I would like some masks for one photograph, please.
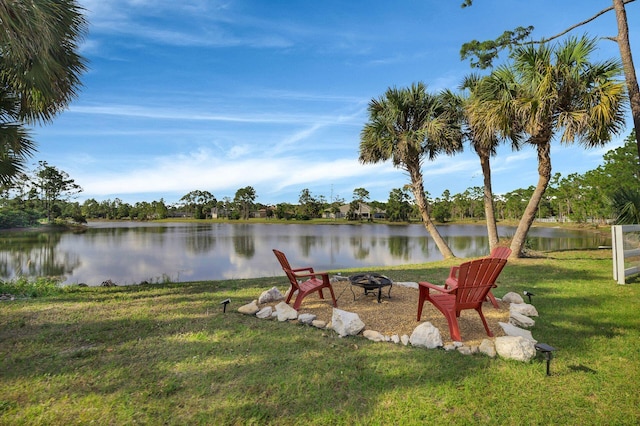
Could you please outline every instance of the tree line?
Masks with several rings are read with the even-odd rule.
[[[212,218],[215,211],[218,219],[231,220],[251,219],[260,211],[265,219],[304,220],[337,216],[341,206],[349,204],[346,219],[362,220],[362,204],[384,213],[385,220],[391,222],[421,222],[421,213],[408,185],[402,188],[391,189],[387,201],[370,200],[370,193],[364,188],[354,188],[351,202],[339,197],[329,201],[322,195],[315,195],[307,188],[301,190],[297,204],[291,203],[263,204],[257,201],[258,195],[254,188],[249,186],[238,189],[233,197],[225,196],[218,199],[207,190],[192,190],[174,203],[168,203],[162,198],[158,201],[127,203],[118,198],[98,201],[92,197],[80,203],[72,199],[83,191],[67,173],[42,161],[32,172],[23,174],[10,186],[5,186],[0,193],[0,228],[32,227],[45,219],[52,223],[83,223],[89,220],[154,220],[175,217],[202,219]],[[582,174],[574,173],[564,176],[559,173],[554,174],[537,213],[537,218],[566,222],[603,224],[630,215],[629,223],[640,222],[639,210],[630,210],[627,202],[620,202],[620,191],[632,192],[640,187],[640,169],[637,162],[635,136],[633,132],[626,139],[623,146],[610,150],[603,156],[602,164],[595,169]],[[484,188],[475,186],[454,195],[447,189],[437,196],[425,192],[425,198],[430,206],[430,215],[439,223],[470,220],[486,220],[484,205]],[[512,221],[521,218],[535,187],[519,188],[503,194],[495,195],[493,199],[497,220]]]

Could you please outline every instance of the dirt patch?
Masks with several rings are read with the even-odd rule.
[[[364,289],[357,287],[351,287],[349,281],[337,281],[332,284],[339,309],[356,313],[365,324],[365,329],[374,330],[388,336],[395,334],[401,336],[405,334],[410,336],[413,330],[422,322],[428,321],[438,328],[445,343],[451,341],[447,322],[443,315],[429,302],[424,303],[421,321],[417,322],[418,296],[418,290],[395,283],[391,289],[391,298],[388,297],[388,287],[383,288],[382,293],[381,304],[377,300],[377,290],[364,295]],[[475,310],[464,310],[458,320],[462,339],[466,345],[479,345],[483,338],[488,338],[480,318]],[[333,308],[329,292],[324,289],[325,299],[320,299],[315,293],[305,297],[299,310],[299,314],[306,313],[315,314],[319,320],[330,322]],[[499,309],[496,309],[488,302],[483,305],[483,312],[494,337],[505,335],[497,322],[509,322],[509,305],[498,301]]]

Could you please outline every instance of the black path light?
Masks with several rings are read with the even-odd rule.
[[[531,297],[536,295],[534,295],[534,294],[526,290],[522,292],[524,293],[523,294],[528,297],[529,304],[531,304]]]
[[[553,356],[553,352],[557,350],[557,349],[547,344],[543,343],[539,343],[535,344],[535,349],[540,352],[542,353],[545,358],[547,363],[546,368],[546,372],[547,376],[550,376],[550,363]]]
[[[226,308],[228,304],[229,304],[231,300],[229,298],[224,300],[219,304],[223,305],[223,313],[227,312],[226,311]]]

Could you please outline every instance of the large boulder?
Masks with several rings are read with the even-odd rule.
[[[496,351],[501,357],[525,362],[530,360],[535,357],[536,351],[534,343],[527,339],[521,336],[503,336],[495,338],[495,347]]]
[[[255,315],[260,309],[257,303],[257,300],[254,300],[250,303],[242,306],[238,308],[238,312],[248,315]]]
[[[500,325],[504,332],[507,336],[518,337],[522,337],[530,341],[534,344],[538,342],[533,338],[533,337],[530,331],[514,326],[514,325],[502,322],[497,323]]]
[[[356,335],[365,328],[365,324],[364,323],[357,314],[334,308],[333,310],[331,324],[332,322],[332,329],[338,333],[342,337],[353,335]]]
[[[275,307],[278,321],[284,322],[284,321],[297,319],[298,315],[297,311],[290,306],[284,302],[279,302]]]
[[[270,289],[264,292],[259,296],[258,303],[262,305],[262,304],[266,304],[280,301],[284,299],[284,295],[280,292],[278,288],[274,286]]]
[[[510,314],[516,313],[530,317],[537,317],[538,313],[536,309],[533,305],[524,303],[510,303]]]
[[[439,330],[429,322],[424,322],[415,328],[409,339],[410,344],[417,347],[424,347],[430,349],[432,349],[443,346],[443,342]]]

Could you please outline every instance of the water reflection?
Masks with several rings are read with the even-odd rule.
[[[283,275],[270,249],[277,248],[285,252],[294,267],[311,265],[320,271],[359,267],[422,263],[442,259],[438,249],[421,225],[345,225],[193,224],[178,223],[168,224],[112,223],[93,223],[85,233],[25,232],[0,234],[0,272],[2,280],[22,276],[64,276],[66,283],[85,283],[96,286],[108,278],[121,285],[168,278],[178,281],[222,279]],[[533,228],[529,237],[532,248],[537,250],[582,249],[611,244],[609,235],[583,231],[571,231],[549,228]],[[488,240],[483,226],[465,225],[451,225],[438,228],[458,257],[477,257],[488,254]],[[514,229],[500,228],[500,235],[513,235]]]

